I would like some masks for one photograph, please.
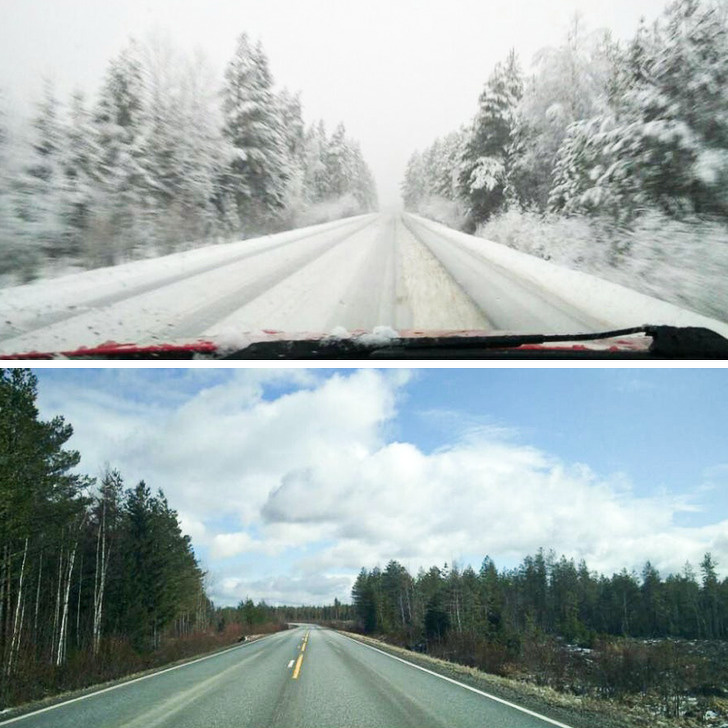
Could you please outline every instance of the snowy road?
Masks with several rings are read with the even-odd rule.
[[[291,332],[329,332],[338,327],[369,330],[382,324],[400,330],[490,330],[532,333],[573,333],[652,323],[708,325],[725,334],[728,326],[585,275],[566,270],[497,245],[409,215],[369,215],[232,244],[221,245],[32,284],[0,291],[0,351],[7,353],[36,350],[61,351],[110,342],[149,344],[214,337],[225,339],[261,329]]]

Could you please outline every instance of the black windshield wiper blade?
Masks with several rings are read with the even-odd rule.
[[[530,334],[481,336],[466,335],[420,336],[396,338],[383,342],[373,341],[366,337],[311,339],[283,341],[258,342],[222,358],[229,359],[484,359],[588,358],[595,359],[675,358],[720,359],[728,358],[728,340],[709,329],[646,325],[632,328],[594,333],[559,335]],[[641,334],[651,340],[644,345],[632,347],[620,340]],[[614,340],[614,346],[590,349],[576,344]]]

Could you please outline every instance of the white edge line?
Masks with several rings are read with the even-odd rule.
[[[341,635],[355,643],[368,648],[417,669],[492,700],[539,719],[559,728],[572,728],[572,727],[503,699],[468,685],[425,668],[360,641],[345,635]]]
[[[292,668],[293,664],[294,664],[295,660],[292,659],[288,664],[288,669]]]
[[[260,641],[265,637],[255,641],[234,646],[211,655],[205,656],[146,675],[119,683],[115,685],[74,698],[3,721],[0,721],[0,726],[4,726],[72,703],[80,701],[130,685],[162,674],[171,671],[213,658],[237,649],[243,648]]]

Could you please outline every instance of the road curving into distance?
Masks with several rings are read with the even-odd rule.
[[[500,728],[570,728],[564,724],[490,696],[332,631],[304,625],[247,644],[44,709],[0,723],[15,728],[205,728],[481,728],[488,725]]]

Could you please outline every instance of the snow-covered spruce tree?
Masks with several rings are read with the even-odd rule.
[[[325,163],[329,194],[334,197],[340,197],[350,191],[351,184],[355,176],[354,160],[351,147],[347,138],[344,123],[339,123],[336,128],[327,146],[325,158]]]
[[[222,119],[216,92],[216,80],[205,58],[198,53],[182,65],[179,81],[179,112],[180,126],[177,148],[178,185],[172,205],[180,229],[176,242],[203,241],[233,231],[233,221],[226,221],[217,204],[223,194],[220,185],[226,162],[231,157],[232,147],[222,134]]]
[[[541,49],[535,57],[533,74],[526,83],[523,96],[518,107],[516,130],[514,136],[514,161],[509,180],[518,199],[523,205],[546,209],[559,150],[570,125],[580,120],[589,119],[605,111],[607,104],[607,90],[612,64],[611,59],[617,51],[617,46],[606,32],[587,33],[578,15],[573,18],[565,43],[558,47]]]
[[[143,71],[138,44],[132,41],[109,65],[94,114],[94,122],[101,151],[99,174],[103,191],[90,233],[91,246],[87,246],[89,263],[93,265],[111,265],[120,262],[146,243],[145,235],[149,203],[145,194],[146,178],[142,129],[144,92]]]
[[[459,178],[460,170],[467,143],[469,131],[464,127],[441,138],[431,158],[431,168],[428,175],[429,181],[429,186],[431,193],[449,201],[457,201],[461,196]]]
[[[344,125],[338,124],[331,138],[327,137],[324,123],[320,121],[307,130],[304,140],[304,198],[311,207],[303,216],[308,222],[368,212],[377,208],[376,187],[371,173],[364,159],[358,142],[347,137]]]
[[[181,62],[171,45],[162,37],[155,35],[138,48],[143,78],[138,143],[142,173],[140,180],[145,202],[144,213],[144,244],[153,250],[163,252],[171,250],[184,234],[177,205],[180,199],[184,182],[181,161],[182,152],[181,146],[185,131],[183,110],[180,101],[179,76],[177,70]]]
[[[16,272],[18,265],[18,222],[12,196],[10,163],[8,150],[9,142],[9,136],[5,122],[4,98],[0,93],[0,275]]]
[[[205,60],[200,54],[187,60],[163,38],[153,36],[141,47],[144,79],[140,144],[144,174],[142,181],[148,206],[146,210],[147,242],[161,252],[171,251],[181,243],[201,243],[221,230],[217,223],[218,213],[215,203],[217,182],[222,172],[225,150],[230,154],[232,150],[223,139],[220,129],[221,121],[213,89],[214,82]]]
[[[69,118],[65,128],[66,141],[62,157],[62,169],[60,215],[66,230],[69,255],[82,258],[88,257],[89,249],[93,244],[91,239],[93,218],[98,208],[100,195],[104,194],[99,190],[102,151],[90,111],[86,108],[84,96],[80,91],[72,95]]]
[[[458,203],[461,196],[459,179],[463,155],[469,136],[468,130],[462,128],[434,141],[423,153],[416,152],[410,157],[402,184],[402,194],[406,209],[426,215],[432,212],[433,206],[442,210],[446,208],[451,210],[451,218],[453,211],[453,203]],[[455,204],[455,216],[460,216],[459,204]]]
[[[627,223],[649,206],[678,219],[692,213],[723,217],[728,216],[728,96],[723,92],[728,82],[728,30],[724,17],[710,4],[696,0],[678,0],[669,6],[662,24],[648,31],[643,26],[626,52],[622,54],[612,84],[610,113],[572,126],[559,154],[550,204],[553,210],[607,214]]]
[[[523,92],[523,81],[515,52],[511,51],[505,63],[498,63],[479,98],[479,109],[473,123],[470,137],[466,143],[460,175],[460,185],[469,207],[470,227],[475,226],[503,207],[506,201],[506,185],[512,162],[512,147],[516,121],[516,110]]]
[[[289,224],[295,215],[306,203],[306,138],[300,93],[294,94],[285,89],[275,96],[285,143],[286,165],[289,172],[289,177],[287,181],[285,201],[288,220]]]
[[[310,204],[322,202],[329,194],[326,172],[325,156],[328,143],[324,122],[320,121],[308,128],[305,135],[304,188],[306,201]]]
[[[358,212],[364,213],[373,211],[377,209],[378,205],[376,190],[376,186],[370,170],[364,159],[358,142],[351,141],[350,143],[353,165],[353,178],[349,189],[360,206]]]
[[[406,210],[416,212],[420,202],[423,198],[425,194],[423,157],[419,151],[415,151],[410,157],[406,165],[405,175],[401,185],[402,196]]]
[[[46,81],[42,98],[37,107],[37,112],[31,124],[30,141],[27,160],[14,182],[15,213],[19,221],[18,231],[19,237],[17,248],[24,278],[32,279],[38,266],[44,257],[57,258],[67,253],[67,241],[60,213],[61,202],[63,145],[65,141],[60,114],[60,106],[51,83]]]
[[[224,134],[234,149],[234,156],[230,161],[225,181],[226,187],[236,206],[242,231],[257,231],[272,219],[284,206],[286,187],[290,174],[286,162],[286,142],[272,86],[272,79],[267,60],[260,44],[254,47],[244,33],[239,39],[235,53],[226,70],[223,94]]]

